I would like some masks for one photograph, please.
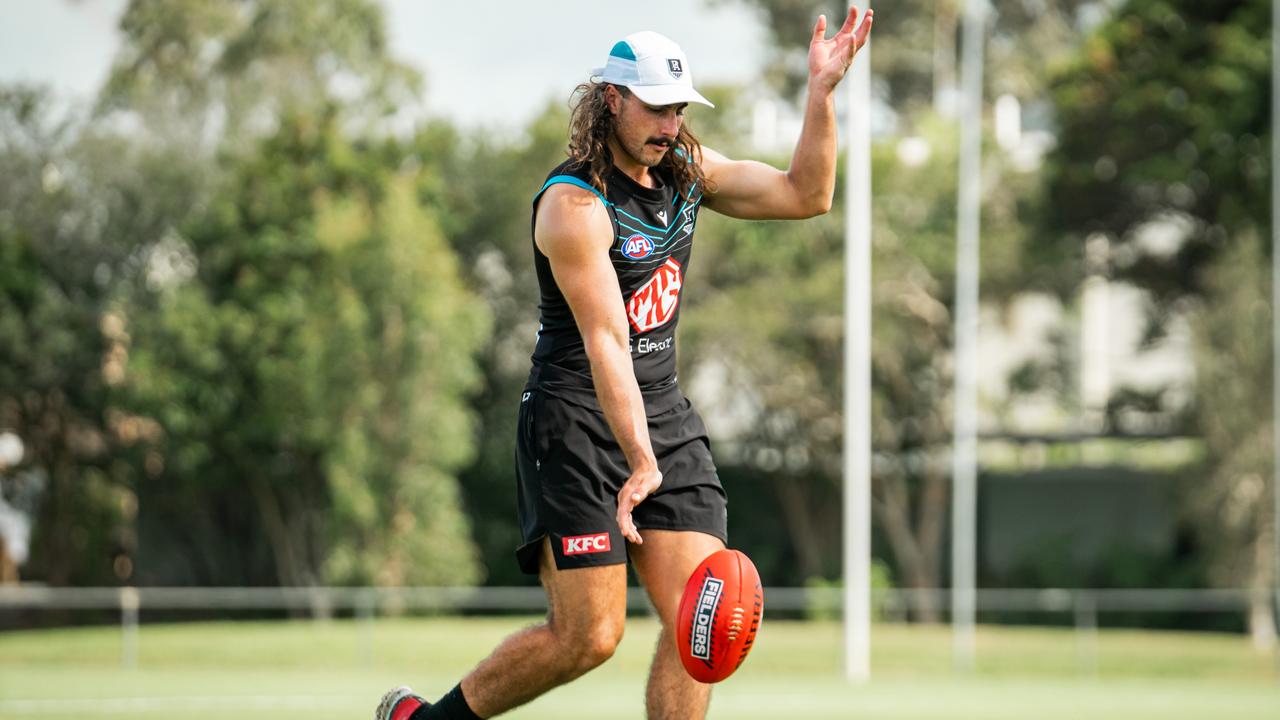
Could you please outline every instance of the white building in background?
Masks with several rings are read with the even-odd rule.
[[[981,433],[1013,433],[1035,435],[1089,434],[1103,431],[1107,404],[1115,392],[1124,388],[1147,393],[1163,390],[1175,409],[1190,401],[1194,370],[1190,331],[1186,321],[1174,319],[1165,337],[1151,346],[1144,344],[1147,300],[1144,291],[1130,284],[1112,282],[1100,275],[1088,276],[1077,299],[1078,311],[1062,305],[1056,298],[1042,294],[1028,294],[1018,297],[1006,308],[983,307],[979,322],[979,408]],[[1066,366],[1075,366],[1075,390],[1079,399],[1073,406],[1046,392],[1013,397],[1008,386],[1009,375],[1027,362],[1047,358],[1065,350],[1068,355]],[[1122,416],[1128,431],[1160,431],[1149,418],[1131,414]],[[1055,348],[1054,335],[1067,340]]]
[[[1097,233],[1087,238],[1082,250],[1086,275],[1072,307],[1063,307],[1055,297],[1031,294],[1018,298],[1002,313],[988,307],[980,318],[980,410],[984,432],[1012,432],[1032,434],[1093,433],[1103,431],[1107,407],[1116,392],[1126,389],[1147,393],[1163,391],[1169,410],[1184,407],[1191,399],[1194,365],[1191,331],[1184,318],[1174,318],[1159,341],[1147,342],[1148,298],[1140,287],[1109,279],[1109,269],[1131,262],[1132,247],[1114,251],[1109,237]],[[1007,94],[995,100],[993,116],[996,145],[1016,169],[1026,172],[1037,170],[1056,139],[1047,129],[1027,127],[1020,102]],[[1063,403],[1059,397],[1009,398],[1008,374],[1028,360],[1066,351],[1068,364],[1074,364],[1076,403]],[[1169,256],[1175,254],[1192,227],[1184,217],[1161,217],[1139,229],[1132,240],[1145,254]],[[1158,432],[1153,418],[1129,413],[1121,415],[1127,431]],[[1104,156],[1097,171],[1114,175],[1114,162]],[[1067,341],[1057,348],[1051,346],[1055,334]]]
[[[1159,341],[1147,343],[1148,299],[1141,287],[1109,279],[1109,269],[1133,259],[1114,254],[1109,237],[1099,234],[1088,237],[1082,250],[1087,275],[1075,299],[1065,307],[1054,295],[1030,293],[1019,296],[1006,308],[983,307],[979,320],[979,418],[981,433],[1009,433],[1037,435],[1090,434],[1104,431],[1107,407],[1116,392],[1125,389],[1143,392],[1163,391],[1170,410],[1185,407],[1191,400],[1194,366],[1191,332],[1185,319],[1175,317]],[[1028,117],[1017,97],[1004,94],[993,105],[994,152],[1002,152],[1013,167],[1022,172],[1036,171],[1057,140],[1043,121]],[[1059,353],[1066,353],[1059,361],[1073,369],[1074,402],[1043,393],[1011,398],[1008,381],[1011,374],[1030,360],[1052,360]],[[1139,229],[1133,241],[1146,255],[1174,255],[1192,227],[1185,218],[1171,216],[1157,219]],[[928,161],[931,150],[926,139],[906,136],[897,142],[897,156],[904,165],[914,168]],[[1153,418],[1121,413],[1126,431],[1159,432]],[[1133,253],[1133,248],[1123,248],[1120,253]]]

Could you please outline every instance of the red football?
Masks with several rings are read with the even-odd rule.
[[[687,582],[677,614],[677,649],[684,667],[694,679],[704,683],[719,682],[730,676],[743,662],[752,648],[762,618],[763,606],[763,592],[757,569],[748,557],[740,551],[727,549],[715,552],[700,563]]]

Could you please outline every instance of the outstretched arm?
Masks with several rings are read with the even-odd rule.
[[[873,11],[867,10],[858,23],[858,7],[852,7],[842,27],[830,40],[825,38],[826,16],[818,17],[811,40],[808,59],[809,72],[807,97],[803,127],[788,170],[784,172],[756,161],[734,161],[708,148],[703,151],[702,166],[715,193],[708,193],[706,204],[712,209],[730,216],[747,219],[790,219],[810,217],[827,212],[831,206],[835,181],[837,128],[835,120],[834,91],[847,72],[858,50],[865,44],[873,22]]]

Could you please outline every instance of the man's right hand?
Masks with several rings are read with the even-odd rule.
[[[626,539],[635,544],[643,544],[643,540],[640,535],[632,517],[632,509],[655,491],[662,484],[662,474],[657,468],[634,471],[621,488],[618,496],[617,513],[616,518],[622,533]]]

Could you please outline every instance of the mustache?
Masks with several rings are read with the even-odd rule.
[[[658,145],[669,148],[676,145],[676,138],[657,136],[659,137],[653,137],[647,140],[647,143]]]

